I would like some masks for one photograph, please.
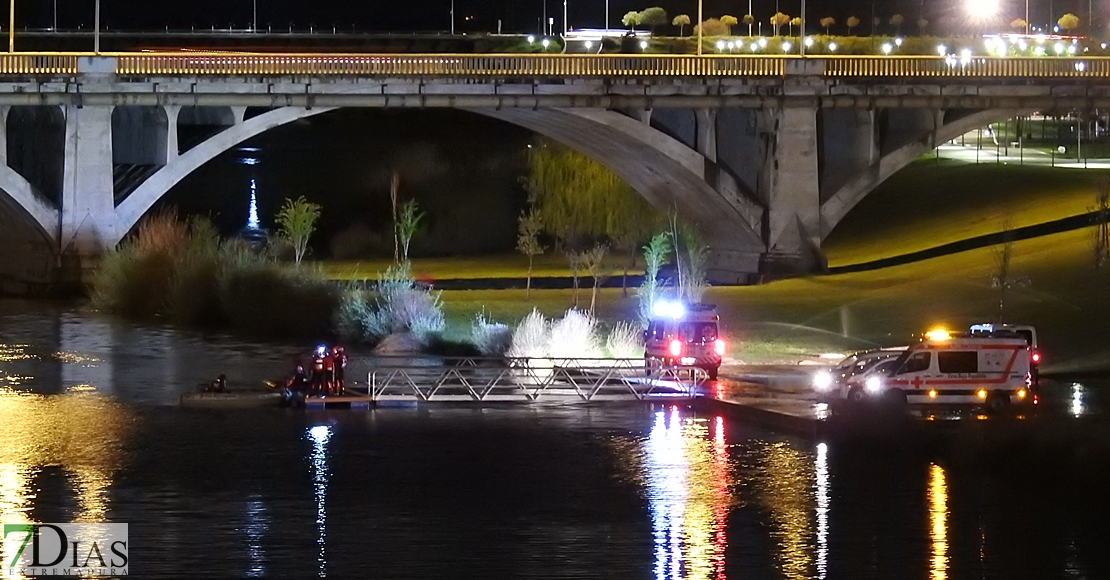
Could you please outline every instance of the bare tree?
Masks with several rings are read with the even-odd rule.
[[[1013,244],[1012,235],[1012,216],[1008,215],[1002,221],[1002,231],[1005,242],[996,247],[994,252],[995,270],[991,276],[991,286],[998,291],[998,323],[1003,323],[1004,319],[1007,291],[1030,285],[1028,278],[1015,276],[1012,271]]]
[[[393,223],[397,225],[398,221],[399,201],[398,197],[399,193],[400,175],[398,171],[394,170],[391,175],[390,188],[391,206]],[[397,228],[395,226],[394,231],[394,263],[400,263],[400,240]]]
[[[399,215],[396,219],[395,226],[395,232],[401,242],[402,258],[403,262],[408,262],[408,257],[410,244],[413,237],[418,230],[421,222],[425,214],[418,210],[418,206],[416,201],[410,199],[403,204]]]
[[[583,261],[583,266],[593,279],[593,285],[589,310],[591,314],[595,312],[596,302],[599,288],[604,279],[608,277],[609,271],[606,263],[606,259],[609,249],[608,245],[599,243],[589,250],[582,253]]]
[[[522,213],[518,220],[518,233],[517,250],[524,254],[528,257],[528,266],[526,288],[526,299],[530,298],[530,289],[533,272],[534,257],[543,254],[546,249],[541,242],[539,237],[543,227],[543,221],[538,209],[533,207],[527,213]]]
[[[1094,267],[1099,270],[1110,263],[1110,181],[1104,178],[1098,181],[1098,191],[1096,195],[1096,205],[1093,211],[1094,224],[1092,246],[1094,257]]]

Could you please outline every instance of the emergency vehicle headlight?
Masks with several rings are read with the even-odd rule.
[[[977,394],[978,398],[986,400],[987,396],[987,391],[982,389],[978,391],[977,390]]]
[[[865,386],[866,390],[871,393],[878,393],[880,390],[882,385],[881,381],[879,377],[872,377],[866,380]]]
[[[1024,399],[1027,395],[1027,391],[1023,389],[1017,391],[1017,397],[1020,399]]]
[[[926,333],[926,338],[930,340],[938,341],[949,340],[951,337],[950,333],[946,330],[942,329],[933,329]]]
[[[686,310],[684,304],[678,301],[664,300],[660,300],[654,303],[652,310],[653,314],[657,317],[680,319],[685,316]]]
[[[828,389],[832,386],[833,380],[832,374],[827,371],[820,371],[814,375],[813,384],[816,389],[823,391]]]

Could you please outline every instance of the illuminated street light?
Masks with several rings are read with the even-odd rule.
[[[896,37],[894,42],[896,46],[901,47],[903,43],[903,38],[899,37]]]
[[[893,46],[889,43],[884,43],[881,48],[884,55],[889,55],[893,49]]]
[[[1062,55],[1065,50],[1065,47],[1063,43],[1057,42],[1054,46],[1054,50],[1057,55]]]
[[[828,47],[831,52],[835,52],[837,50],[838,46],[836,42],[830,42],[828,46]]]
[[[533,44],[535,41],[535,36],[533,35],[528,35],[527,37],[527,41],[529,44]]]
[[[937,46],[937,51],[940,56],[945,56],[947,53],[947,47],[943,44],[941,44]]]
[[[996,16],[999,11],[999,0],[968,0],[967,6],[969,14],[974,18],[981,20],[987,20]]]
[[[790,51],[792,47],[792,43],[788,41],[784,41],[781,46],[781,48],[784,53]]]
[[[811,37],[806,37],[804,41],[805,46],[808,47],[812,47],[814,44],[814,39]]]
[[[649,44],[647,40],[643,40],[640,42],[640,46],[641,50],[645,50],[647,49]]]
[[[544,38],[541,43],[544,49],[548,48],[550,44],[550,40],[546,38]]]
[[[724,40],[719,39],[716,43],[716,47],[719,52],[724,50],[726,46],[726,44]]]

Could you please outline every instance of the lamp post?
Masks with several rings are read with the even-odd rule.
[[[14,42],[15,20],[15,0],[11,0],[10,7],[9,30],[9,53],[14,53]]]
[[[697,54],[699,58],[702,53],[702,30],[703,28],[702,23],[706,21],[702,17],[702,0],[697,0]]]
[[[450,20],[451,18],[450,29],[451,35],[454,36],[455,34],[455,4],[454,0],[451,0],[450,7]]]
[[[800,56],[805,57],[806,41],[805,43],[806,35],[805,31],[806,25],[806,8],[805,0],[801,0],[800,29],[799,42],[800,52]]]
[[[564,18],[563,22],[564,26],[564,31],[563,36],[565,37],[569,31],[568,14],[568,0],[564,0]]]
[[[252,9],[253,7],[252,16],[252,32],[257,31],[257,0],[252,0]]]
[[[96,0],[95,3],[94,28],[94,53],[99,55],[100,51],[100,0]]]

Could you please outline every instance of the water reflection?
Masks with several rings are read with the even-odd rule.
[[[830,502],[829,489],[828,446],[824,443],[820,443],[817,447],[817,452],[815,463],[816,483],[815,487],[817,508],[816,509],[817,531],[817,565],[818,577],[823,580],[827,577],[828,567],[828,554],[829,506]]]
[[[778,544],[778,558],[783,577],[790,579],[811,578],[813,565],[813,533],[811,515],[815,510],[813,495],[815,484],[812,468],[813,460],[809,455],[796,449],[786,442],[765,443],[756,441],[755,448],[759,462],[753,474],[759,486],[759,501],[769,513],[771,521],[771,534]]]
[[[314,426],[308,430],[308,435],[314,444],[311,457],[316,504],[316,521],[318,528],[318,555],[319,577],[326,577],[326,511],[325,504],[329,474],[327,458],[327,445],[331,437],[331,428],[327,426]]]
[[[252,499],[246,503],[246,531],[247,551],[250,563],[247,574],[248,577],[262,577],[266,575],[265,560],[265,555],[261,542],[269,528],[269,518],[266,513],[264,503],[258,499]]]
[[[948,551],[947,528],[948,511],[947,500],[948,493],[945,472],[939,465],[931,464],[929,470],[928,498],[930,518],[930,535],[931,545],[930,578],[934,580],[943,580],[947,578],[948,568]]]
[[[1074,417],[1078,417],[1084,413],[1084,404],[1083,400],[1084,396],[1084,388],[1082,384],[1073,382],[1071,392],[1071,401],[1070,410]]]
[[[723,418],[715,418],[712,440],[709,439],[709,420],[682,418],[676,407],[669,411],[658,411],[645,447],[645,462],[648,497],[652,520],[655,560],[654,572],[656,578],[724,579],[727,517],[731,507],[729,458]]]

